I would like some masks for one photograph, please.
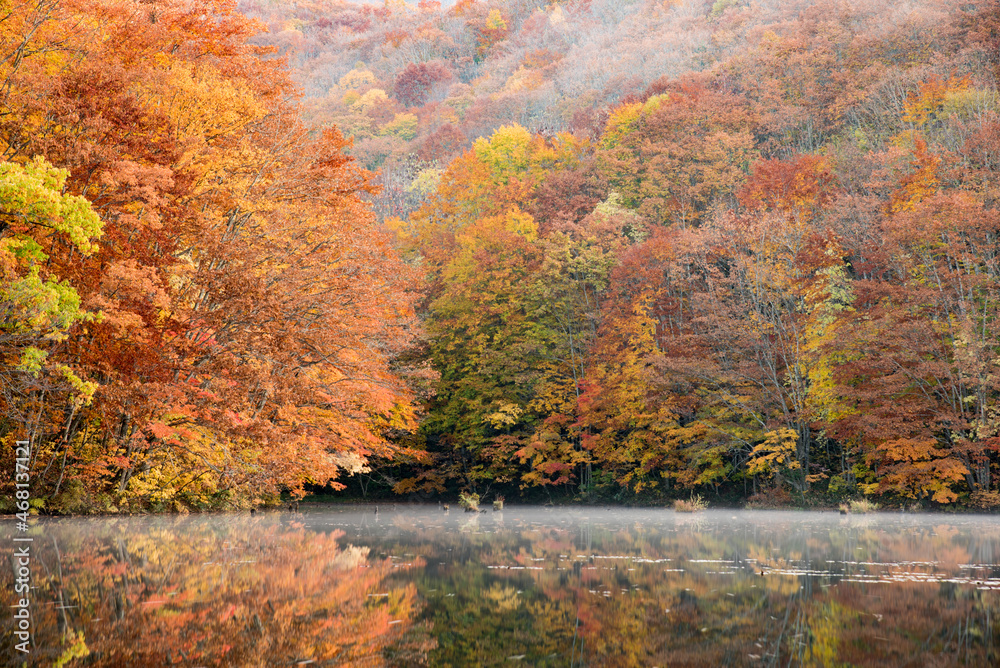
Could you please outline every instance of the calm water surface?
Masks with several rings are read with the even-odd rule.
[[[505,511],[469,514],[426,506],[375,506],[206,516],[39,520],[31,530],[33,648],[28,665],[49,665],[89,650],[65,665],[183,666],[482,666],[789,666],[991,666],[1000,664],[1000,521],[996,517],[881,514],[843,517],[836,513],[712,511],[687,516],[668,510],[508,507]],[[11,614],[4,614],[2,663],[16,665]],[[14,601],[13,569],[0,572],[5,609]],[[13,545],[14,525],[5,523],[6,545]]]

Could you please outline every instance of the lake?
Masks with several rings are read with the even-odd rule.
[[[27,533],[17,533],[12,518],[5,523],[5,544],[30,550],[32,647],[28,656],[14,650],[16,622],[10,613],[3,618],[3,664],[54,665],[62,658],[67,666],[418,666],[904,666],[999,665],[1000,654],[1000,519],[990,516],[879,513],[843,516],[835,512],[708,511],[691,515],[656,509],[517,507],[475,514],[429,506],[303,506],[302,512],[37,520]],[[16,565],[0,572],[5,607],[14,605]]]

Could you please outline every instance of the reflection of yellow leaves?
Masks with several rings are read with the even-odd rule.
[[[283,525],[270,516],[233,516],[226,523],[166,520],[154,524],[124,520],[115,527],[87,528],[81,534],[67,537],[75,552],[70,570],[63,573],[79,597],[92,603],[94,628],[89,650],[113,657],[122,647],[143,652],[141,665],[161,665],[177,646],[176,637],[183,637],[198,645],[199,662],[206,665],[278,665],[291,656],[308,656],[325,665],[369,665],[389,647],[412,652],[426,637],[413,623],[418,603],[414,584],[394,586],[387,579],[408,568],[422,569],[424,562],[418,558],[409,563],[367,559],[368,549],[341,545],[341,531],[314,533]],[[74,665],[72,658],[85,656],[88,649],[82,635],[69,632],[62,640],[63,654],[58,665]],[[49,647],[59,641],[54,609],[38,620]],[[122,551],[109,555],[104,547],[112,535]],[[125,601],[129,614],[119,617],[114,610]],[[135,558],[127,565],[118,559],[122,553]]]
[[[88,656],[90,651],[86,644],[84,634],[81,630],[79,633],[70,627],[64,636],[65,651],[59,657],[54,664],[54,668],[61,668],[71,663],[74,659]]]
[[[831,602],[824,605],[811,616],[810,628],[812,641],[806,665],[820,667],[838,665],[836,660],[840,653],[839,647],[844,629],[855,627],[861,617],[859,612],[851,610],[836,602]]]
[[[485,598],[493,604],[496,612],[509,612],[520,606],[520,600],[516,588],[495,583],[484,594]]]

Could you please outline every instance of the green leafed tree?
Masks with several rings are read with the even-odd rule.
[[[84,197],[62,193],[68,172],[54,167],[41,158],[37,157],[23,165],[9,162],[0,163],[0,314],[0,357],[2,364],[0,387],[12,407],[27,408],[22,398],[45,378],[56,377],[83,400],[89,400],[96,388],[92,383],[83,382],[68,365],[49,363],[50,351],[66,339],[67,331],[75,324],[92,320],[99,314],[82,309],[80,295],[58,264],[50,261],[53,247],[70,248],[70,255],[89,255],[95,248],[94,241],[102,234],[102,222]]]

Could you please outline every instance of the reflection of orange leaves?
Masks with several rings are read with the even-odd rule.
[[[219,616],[219,622],[224,622],[235,615],[237,608],[236,604],[231,604],[221,612]],[[224,649],[223,652],[228,651]]]
[[[339,531],[329,535],[307,535],[296,529],[280,529],[266,525],[254,524],[258,537],[270,547],[262,554],[254,550],[251,562],[240,555],[249,548],[233,535],[220,537],[195,527],[184,530],[184,540],[166,536],[179,552],[163,555],[150,548],[142,532],[132,533],[125,549],[132,554],[143,554],[142,563],[113,562],[100,570],[101,578],[135,577],[135,584],[128,589],[128,613],[123,619],[109,610],[98,609],[87,641],[92,649],[112,658],[127,650],[132,661],[150,665],[163,663],[171,648],[182,647],[191,660],[214,663],[223,659],[231,665],[271,665],[290,655],[349,663],[375,660],[387,647],[409,648],[417,607],[416,589],[412,584],[394,589],[384,578],[400,571],[390,560],[362,563],[370,568],[352,569],[350,579],[328,565],[348,553],[360,555],[359,549],[338,546]],[[78,571],[70,567],[65,573],[79,593],[90,587],[93,570]],[[207,638],[243,637],[240,646],[206,643]],[[114,605],[113,597],[96,596],[97,606]],[[419,632],[413,636],[417,647],[424,645]],[[388,591],[387,599],[368,596]],[[178,591],[192,596],[169,595]],[[227,576],[218,578],[220,568]]]

